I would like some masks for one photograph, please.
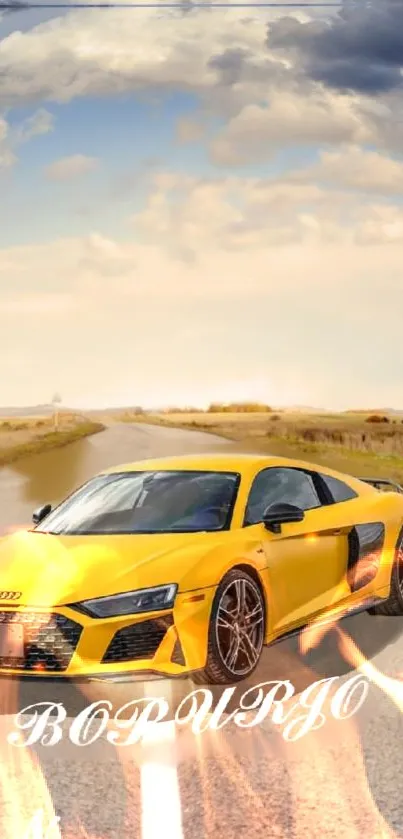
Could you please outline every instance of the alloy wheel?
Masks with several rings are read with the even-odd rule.
[[[265,619],[263,600],[258,587],[253,581],[243,578],[229,582],[222,592],[218,605],[215,625],[217,645],[222,662],[231,675],[235,677],[246,676],[254,669],[260,656],[264,641]]]

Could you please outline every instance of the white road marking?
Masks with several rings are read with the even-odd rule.
[[[142,743],[144,751],[144,758],[141,763],[142,839],[160,839],[164,835],[169,839],[183,839],[180,787],[177,772],[176,747],[177,730],[175,722],[161,722],[151,726],[148,732],[144,735]],[[164,693],[168,693],[167,700],[171,699],[170,685],[165,687]],[[147,696],[147,689],[145,684],[145,696]]]

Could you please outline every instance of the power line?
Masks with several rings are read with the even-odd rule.
[[[11,11],[21,11],[31,9],[63,9],[77,8],[81,9],[100,8],[207,8],[291,8],[331,8],[351,5],[362,8],[371,5],[371,0],[365,0],[359,3],[355,0],[348,2],[341,0],[326,2],[237,2],[193,2],[193,0],[179,0],[179,2],[136,2],[104,2],[94,3],[90,2],[54,3],[42,3],[20,2],[16,0],[12,2],[4,2],[0,0],[0,10]]]

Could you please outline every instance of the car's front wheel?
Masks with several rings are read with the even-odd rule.
[[[264,597],[259,585],[253,577],[241,569],[235,568],[226,574],[217,588],[212,607],[209,626],[207,663],[203,671],[195,675],[194,681],[198,683],[221,684],[230,684],[246,678],[252,674],[258,663],[261,655],[265,637],[266,613]]]

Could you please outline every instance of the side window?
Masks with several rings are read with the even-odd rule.
[[[330,492],[335,503],[341,502],[353,499],[357,497],[357,493],[355,491],[342,481],[328,475],[320,474],[320,477]]]
[[[262,520],[265,509],[271,504],[284,502],[293,504],[305,510],[313,509],[322,505],[312,479],[309,474],[297,469],[270,467],[260,472],[256,477],[251,488],[246,508],[244,525],[257,523]]]

